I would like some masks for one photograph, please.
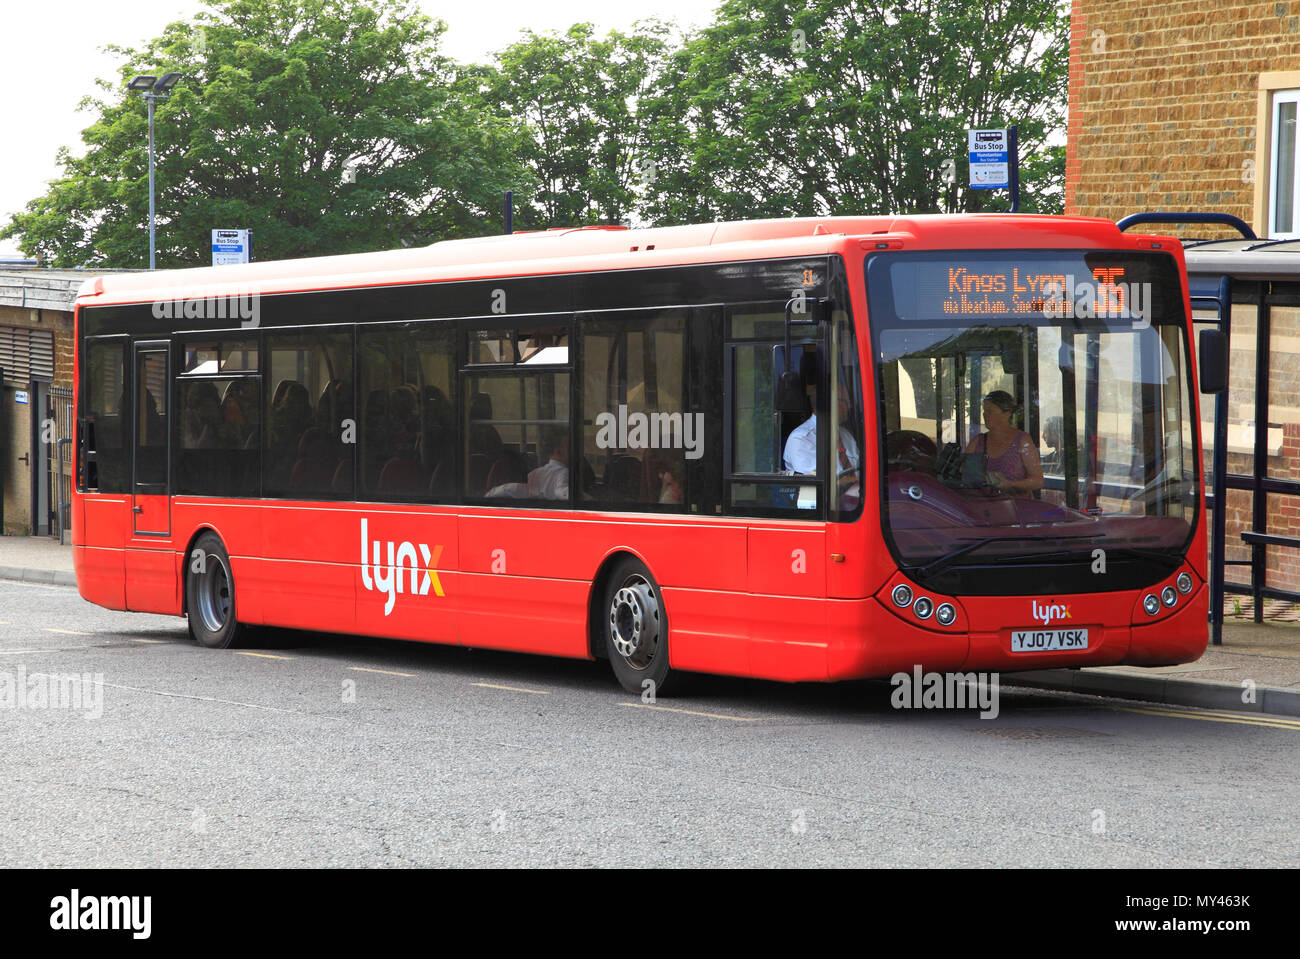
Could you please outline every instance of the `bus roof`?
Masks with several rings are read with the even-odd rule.
[[[84,282],[77,296],[80,305],[101,305],[240,294],[264,294],[428,282],[666,266],[736,260],[822,255],[841,249],[848,240],[888,236],[914,241],[919,248],[976,249],[1061,246],[1131,247],[1137,236],[1121,234],[1113,222],[1102,218],[995,213],[856,217],[849,216],[776,219],[633,229],[617,226],[589,226],[446,241],[418,248],[262,262],[240,265],[104,275]]]

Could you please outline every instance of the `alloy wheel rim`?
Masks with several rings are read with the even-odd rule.
[[[229,576],[224,563],[219,557],[209,553],[206,558],[205,570],[200,574],[198,589],[198,600],[199,614],[205,628],[212,633],[220,632],[227,622],[230,613],[231,597]]]
[[[653,662],[659,645],[661,622],[659,602],[654,588],[642,576],[632,576],[615,592],[609,613],[610,634],[616,651],[633,669],[644,670]]]

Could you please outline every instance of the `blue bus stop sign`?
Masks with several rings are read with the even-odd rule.
[[[975,189],[1004,189],[1010,186],[1009,138],[1007,129],[970,129],[968,133],[968,141],[970,176],[970,188]]]

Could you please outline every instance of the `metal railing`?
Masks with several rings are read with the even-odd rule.
[[[1209,578],[1211,643],[1221,646],[1225,591],[1233,584],[1226,584],[1226,512],[1228,425],[1228,387],[1214,397],[1213,455],[1211,487],[1206,496],[1207,510],[1212,511]],[[1232,227],[1248,240],[1258,240],[1252,228],[1240,218],[1229,214],[1209,212],[1167,212],[1154,211],[1130,215],[1117,222],[1121,232],[1140,223],[1212,224]],[[1230,354],[1231,312],[1233,297],[1233,281],[1230,275],[1217,277],[1217,283],[1189,291],[1193,309],[1213,310],[1217,316],[1213,321],[1199,320],[1218,326],[1223,333],[1225,353]],[[1263,402],[1267,407],[1267,352],[1262,351],[1256,355],[1263,365]],[[1261,439],[1257,421],[1256,450],[1265,449],[1267,439],[1267,420],[1264,416],[1264,432]],[[1256,406],[1260,400],[1259,370],[1257,361]],[[1256,456],[1257,474],[1264,457]],[[1252,561],[1252,586],[1255,580],[1256,564]],[[1263,614],[1256,602],[1257,617]],[[1243,561],[1230,561],[1235,565],[1244,565]],[[1260,495],[1256,484],[1255,495]]]
[[[70,453],[73,423],[73,391],[71,387],[50,386],[48,396],[49,407],[47,413],[53,425],[53,442],[49,444],[50,471],[53,507],[53,534],[62,543],[64,531],[70,527],[70,517],[72,478],[72,457],[65,453],[65,447]]]

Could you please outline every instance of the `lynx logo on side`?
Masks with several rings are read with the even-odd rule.
[[[438,544],[431,549],[427,544],[387,541],[386,563],[381,560],[381,541],[373,541],[373,559],[368,533],[368,519],[361,518],[361,575],[364,588],[368,591],[377,591],[388,594],[383,615],[388,616],[394,607],[397,595],[404,591],[404,583],[409,581],[409,592],[413,595],[427,595],[431,588],[439,598],[445,595],[438,576],[437,566],[443,547]],[[404,577],[403,572],[409,560],[409,577]],[[419,551],[419,561],[417,561],[417,546]]]

